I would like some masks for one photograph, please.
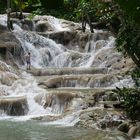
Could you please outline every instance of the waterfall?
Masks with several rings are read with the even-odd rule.
[[[108,40],[104,41],[105,40],[95,41],[93,42],[92,40],[90,43],[90,49],[88,49],[88,53],[86,48],[85,52],[80,54],[81,55],[80,58],[76,58],[75,56],[80,53],[77,52],[77,51],[66,49],[65,46],[56,43],[52,40],[48,38],[46,38],[40,35],[35,34],[35,33],[24,31],[15,31],[14,33],[21,43],[23,49],[25,53],[30,52],[32,56],[31,58],[32,66],[36,68],[47,67],[60,67],[58,68],[65,67],[92,67],[90,66],[94,65],[94,61],[95,57],[109,50],[109,49],[113,49],[115,41],[115,39],[114,37],[110,37]],[[100,43],[102,47],[99,49],[98,50],[97,45]],[[101,66],[102,63],[98,63],[98,66],[102,67]],[[75,57],[75,59],[72,58]]]
[[[74,125],[79,121],[79,117],[82,111],[90,106],[94,108],[94,97],[88,98],[81,102],[82,98],[85,98],[81,93],[87,93],[86,97],[89,93],[93,93],[96,88],[110,89],[111,88],[127,86],[133,87],[134,85],[133,81],[131,77],[117,77],[117,73],[109,73],[115,69],[114,62],[118,62],[122,58],[120,54],[116,52],[115,47],[115,38],[107,32],[107,35],[102,32],[97,32],[88,36],[87,32],[83,35],[78,31],[76,31],[75,42],[82,42],[77,36],[84,36],[85,35],[86,44],[83,48],[78,43],[74,46],[70,43],[66,45],[61,44],[56,41],[49,38],[48,37],[47,31],[45,31],[46,37],[34,31],[27,31],[22,29],[22,26],[16,23],[13,24],[14,29],[12,32],[20,43],[23,56],[18,56],[23,58],[24,64],[22,65],[18,63],[20,70],[15,71],[8,65],[4,62],[0,62],[0,91],[4,94],[0,98],[0,103],[4,102],[3,101],[12,103],[18,100],[22,100],[26,106],[21,103],[21,109],[29,110],[23,114],[17,114],[21,117],[10,116],[10,118],[17,120],[27,120],[32,118],[39,119],[43,116],[56,120],[52,123]],[[68,31],[72,32],[70,26],[68,29],[68,25],[62,21],[50,16],[36,16],[34,19],[35,24],[40,21],[46,22],[50,24],[52,29],[50,33],[53,31],[58,32]],[[36,72],[38,70],[40,74],[42,69],[44,69],[47,71],[52,68],[54,75],[52,74],[40,77],[35,77],[25,72],[26,65],[25,56],[29,51],[31,54],[31,62],[32,70]],[[0,24],[6,27],[6,15],[0,15]],[[2,113],[0,118],[7,118],[6,114]],[[60,70],[57,75],[54,71],[56,70]],[[103,69],[107,69],[108,73],[103,71]],[[1,75],[1,72],[6,73],[5,75]],[[98,70],[94,70],[89,68],[94,68]],[[11,73],[11,77],[7,73]],[[69,23],[74,27],[74,24]],[[9,76],[5,78],[6,74]],[[57,89],[50,89],[52,88],[59,88]],[[45,79],[43,82],[40,80]],[[9,84],[8,81],[12,81]],[[46,88],[42,88],[43,85]],[[18,61],[18,59],[14,61]],[[88,101],[88,103],[84,102]]]
[[[51,65],[52,60],[56,58],[54,57],[57,57],[60,53],[64,52],[64,50],[61,44],[57,44],[53,41],[50,39],[48,39],[46,38],[31,32],[24,31],[20,32],[21,31],[15,31],[15,34],[21,43],[23,49],[25,53],[30,52],[31,54],[31,61],[33,66],[36,67],[43,67]]]
[[[66,47],[60,44],[58,44],[52,40],[48,38],[46,38],[33,32],[25,31],[21,29],[18,24],[14,23],[14,31],[13,31],[15,35],[20,42],[23,49],[25,53],[30,52],[32,56],[31,58],[32,64],[32,66],[36,68],[46,67],[90,67],[94,65],[94,62],[97,56],[111,49],[115,46],[115,38],[112,36],[105,40],[101,39],[100,40],[96,40],[96,35],[91,39],[87,42],[87,44],[85,48],[85,52],[81,53],[79,58],[74,58],[79,52],[75,51],[77,50],[72,50],[66,49]],[[68,29],[62,27],[60,20],[57,19],[51,16],[45,17],[47,16],[42,17],[36,16],[34,20],[45,20],[47,17],[47,21],[53,26],[54,30],[62,31]],[[1,24],[6,26],[6,15],[1,15],[0,18]],[[100,67],[106,67],[102,64],[105,62],[98,63],[99,68]],[[97,34],[99,33],[94,33]]]

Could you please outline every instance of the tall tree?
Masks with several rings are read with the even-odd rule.
[[[7,0],[7,7],[6,11],[7,15],[7,27],[9,30],[13,29],[12,22],[10,20],[10,14],[12,10],[11,9],[11,0]]]

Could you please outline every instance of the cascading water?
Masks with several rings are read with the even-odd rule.
[[[35,67],[44,67],[48,66],[53,67],[73,67],[71,66],[80,67],[90,67],[93,65],[95,57],[104,51],[108,51],[108,49],[110,49],[115,46],[114,45],[115,40],[114,37],[110,37],[109,40],[103,41],[103,40],[95,42],[91,41],[90,43],[90,47],[91,45],[89,52],[81,53],[81,58],[74,60],[72,58],[73,53],[77,53],[79,52],[69,50],[60,44],[57,44],[53,41],[47,38],[41,36],[34,33],[29,32],[25,31],[16,31],[15,34],[21,43],[23,48],[25,52],[31,52],[32,56],[32,66]],[[97,43],[101,43],[102,45],[102,47],[98,50],[96,50],[96,46]],[[91,48],[92,47],[95,48],[95,50]],[[100,65],[102,64],[97,64]]]
[[[32,66],[37,67],[43,67],[51,65],[51,63],[52,59],[56,57],[59,54],[63,52],[63,47],[62,49],[61,45],[58,45],[53,41],[49,39],[47,39],[44,37],[37,35],[37,34],[25,31],[16,31],[15,34],[21,43],[22,45],[22,47],[25,52],[26,54],[26,52],[30,52],[32,56],[31,58],[32,64]]]
[[[57,43],[51,39],[44,37],[40,35],[35,32],[27,31],[23,30],[18,24],[14,23],[14,28],[13,33],[16,37],[20,43],[23,51],[23,55],[29,52],[31,53],[31,63],[32,69],[47,69],[51,68],[55,69],[62,68],[70,68],[74,67],[78,69],[90,68],[93,67],[98,68],[113,69],[111,61],[108,56],[117,57],[114,58],[118,60],[119,56],[115,50],[115,38],[112,36],[107,37],[107,39],[97,37],[98,32],[93,35],[87,40],[85,48],[81,48],[78,46],[81,50],[81,52],[77,52],[77,46],[72,46],[76,49],[68,49],[68,47]],[[43,116],[47,116],[54,117],[55,122],[47,122],[47,124],[56,124],[69,125],[74,126],[79,120],[79,116],[84,108],[86,108],[84,101],[81,102],[83,96],[76,96],[79,94],[73,94],[73,92],[68,93],[68,91],[66,88],[66,94],[62,92],[62,93],[54,95],[48,91],[38,86],[38,81],[32,76],[24,71],[26,67],[26,62],[22,65],[18,64],[21,69],[19,75],[10,68],[10,66],[3,62],[2,63],[6,68],[1,71],[13,73],[18,76],[10,84],[10,86],[1,83],[0,88],[1,91],[6,92],[6,97],[13,99],[14,98],[19,98],[19,97],[27,99],[28,112],[24,116],[16,117],[10,116],[7,117],[16,120],[27,120],[33,118],[39,118]],[[78,87],[80,90],[88,88],[98,88],[107,86],[108,89],[113,88],[117,86],[135,86],[130,76],[125,78],[126,79],[116,77],[116,75],[109,78],[109,74],[105,77],[103,73],[92,75],[88,74],[83,77],[83,74],[72,74],[69,76],[63,75],[62,71],[62,77],[52,76],[46,78],[49,85],[52,81],[54,87]],[[47,21],[55,31],[70,31],[69,27],[63,28],[62,23],[57,19],[49,16]],[[2,15],[0,17],[0,24],[6,26],[6,16]],[[0,118],[3,119],[7,118],[6,114],[2,112]],[[35,101],[35,98],[39,98],[40,95],[42,95],[40,101]],[[69,115],[61,116],[65,110]],[[48,105],[46,102],[46,98],[50,98]],[[44,21],[46,17],[42,17],[43,21]],[[25,61],[24,55],[22,56],[24,60]],[[55,81],[55,85],[53,82]],[[56,90],[58,93],[60,92]]]

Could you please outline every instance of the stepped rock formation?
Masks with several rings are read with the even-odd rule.
[[[7,115],[16,116],[26,115],[28,111],[28,107],[27,98],[25,97],[0,97],[0,110],[7,114]]]
[[[78,127],[95,128],[106,129],[116,127],[122,123],[126,118],[125,114],[113,107],[119,102],[117,96],[110,91],[116,87],[133,87],[135,84],[131,76],[126,72],[133,70],[135,66],[132,60],[128,57],[124,58],[122,54],[118,52],[115,47],[115,39],[109,31],[95,31],[95,33],[90,33],[88,30],[84,33],[82,33],[80,24],[55,18],[51,16],[35,16],[31,22],[26,17],[24,21],[19,21],[15,19],[13,13],[14,29],[12,32],[7,31],[4,20],[2,26],[0,22],[0,57],[2,61],[0,67],[0,109],[8,115],[28,115],[35,120],[50,121],[63,121],[68,117],[72,117],[72,123]],[[25,54],[29,52],[31,53],[31,70],[26,70],[26,65]],[[125,139],[130,139],[126,136],[121,136]],[[10,65],[11,65],[13,69],[9,69]],[[8,95],[12,95],[9,98]],[[21,95],[21,97],[17,96]]]

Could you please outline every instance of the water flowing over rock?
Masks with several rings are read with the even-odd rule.
[[[124,79],[123,75],[121,78],[121,76],[117,77],[116,75],[112,75],[106,74],[107,75],[101,74],[97,74],[91,75],[89,74],[85,75],[87,74],[83,75],[79,75],[75,76],[77,75],[63,76],[56,76],[49,78],[48,76],[47,81],[41,82],[40,81],[39,85],[43,85],[47,87],[45,88],[50,88],[67,87],[88,87],[92,88],[97,87],[108,87],[113,86],[113,85],[121,80],[125,80]],[[122,82],[122,87],[123,85],[125,86],[124,84]]]
[[[8,115],[14,116],[18,116],[27,114],[28,110],[27,98],[25,97],[1,97],[0,100],[0,108],[1,112],[6,113]]]
[[[43,95],[39,95],[35,97],[36,102],[37,102],[42,105],[45,107],[43,108],[50,107],[52,108],[52,112],[56,113],[60,113],[60,114],[64,112],[68,107],[69,109],[70,104],[73,99],[73,98],[77,98],[79,96],[75,93],[68,93],[70,92],[66,93],[64,92],[62,93],[56,93],[54,92],[48,95],[48,94]]]
[[[47,68],[41,69],[33,69],[29,72],[35,76],[45,76],[50,75],[48,76],[53,75],[78,75],[82,74],[80,75],[85,74],[107,74],[108,72],[109,71],[105,68],[93,68],[95,67],[86,68],[71,67],[67,68],[56,68],[58,69],[53,68],[49,68],[45,69]]]
[[[125,114],[113,106],[119,104],[117,95],[114,94],[110,91],[116,87],[134,87],[135,83],[129,74],[125,73],[132,70],[135,66],[132,60],[128,57],[124,58],[122,54],[118,52],[115,47],[115,37],[110,32],[106,31],[97,30],[93,33],[88,32],[82,33],[81,24],[68,21],[50,16],[35,16],[32,21],[27,18],[29,14],[25,14],[25,19],[21,21],[15,18],[15,14],[13,14],[12,18],[14,30],[9,32],[6,27],[6,15],[0,15],[0,84],[0,106],[1,114],[5,113],[10,116],[20,116],[18,120],[26,120],[31,119],[45,122],[48,124],[52,124],[75,125],[78,127],[105,129],[116,127],[122,123],[126,118]],[[31,70],[26,70],[26,53],[31,52]],[[106,133],[111,135],[111,139],[115,138],[118,139],[129,139],[129,137],[124,134],[117,134],[120,136],[112,136],[110,131]],[[110,139],[108,135],[106,139]]]

